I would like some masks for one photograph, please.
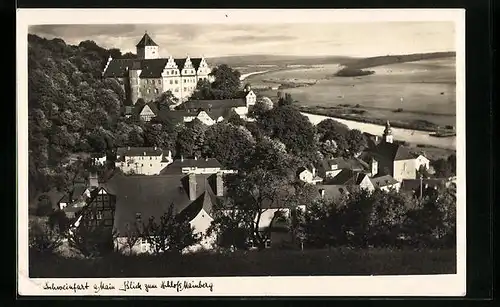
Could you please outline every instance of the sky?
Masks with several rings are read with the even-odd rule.
[[[321,56],[348,56],[359,57],[444,51],[455,51],[455,31],[453,22],[393,22],[290,24],[187,24],[142,25],[132,24],[98,25],[94,24],[80,25],[44,25],[30,26],[29,33],[50,39],[61,38],[69,44],[76,44],[84,40],[92,40],[104,48],[120,48],[124,53],[130,51],[135,53],[135,46],[146,31],[160,47],[160,56],[165,57],[171,55],[175,57],[192,56],[218,57],[220,56],[265,54],[270,55]]]

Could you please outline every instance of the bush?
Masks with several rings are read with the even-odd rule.
[[[37,219],[29,221],[29,249],[44,254],[53,254],[57,248],[61,247],[63,238],[60,234],[57,228],[51,229],[46,221],[42,219]]]
[[[403,112],[403,108],[399,108],[393,111],[396,113]]]

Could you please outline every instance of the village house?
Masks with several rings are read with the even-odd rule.
[[[62,196],[57,202],[57,207],[61,210],[67,211],[71,211],[70,207],[71,208],[79,208],[85,205],[86,200],[90,197],[90,192],[99,186],[98,177],[96,173],[90,173],[87,182],[79,182],[75,183],[70,191]]]
[[[312,184],[317,184],[323,181],[322,177],[317,176],[317,172],[316,174],[317,169],[312,165],[308,167],[300,167],[297,171],[297,175],[298,179],[304,182]]]
[[[356,172],[369,172],[369,165],[362,160],[357,158],[343,158],[340,157],[336,158],[325,159],[319,162],[318,173],[320,177],[324,178],[324,181],[326,181],[337,176],[342,170],[348,170]]]
[[[147,175],[158,175],[162,169],[163,169],[172,162],[172,154],[170,150],[164,152],[161,148],[155,147],[122,147],[117,149],[115,166],[120,169],[124,173],[129,173]]]
[[[400,182],[404,179],[416,179],[417,161],[414,155],[411,154],[407,148],[401,145],[393,143],[393,137],[391,128],[389,122],[387,122],[381,142],[367,151],[362,155],[366,162],[371,164],[371,172],[373,176],[389,175]]]
[[[172,163],[170,164],[160,172],[161,175],[172,174],[187,174],[191,173],[198,174],[215,174],[220,172],[224,174],[229,173],[233,173],[236,171],[230,170],[226,170],[220,163],[217,159],[213,158],[198,158],[196,157],[187,159],[182,156],[178,159],[174,159]]]
[[[131,104],[135,104],[140,97],[147,102],[156,100],[164,92],[171,91],[173,95],[181,101],[185,101],[191,96],[195,89],[198,81],[203,80],[213,81],[212,77],[209,76],[211,69],[204,58],[193,58],[189,57],[176,59],[171,56],[164,58],[160,58],[160,50],[158,44],[154,42],[150,36],[146,33],[136,46],[137,57],[133,59],[114,59],[110,56],[106,64],[102,74],[104,78],[114,78],[120,80],[123,84],[126,95]]]
[[[415,156],[416,163],[415,161],[416,170],[418,171],[422,167],[427,170],[431,169],[430,168],[430,160],[426,158],[423,154],[419,154]]]

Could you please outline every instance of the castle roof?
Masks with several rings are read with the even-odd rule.
[[[169,59],[161,58],[159,59],[112,59],[109,63],[103,75],[106,78],[119,78],[126,77],[128,70],[141,70],[140,78],[160,78],[163,71]],[[191,58],[191,61],[195,70],[198,70],[202,58]],[[178,69],[182,70],[187,59],[174,59]]]
[[[146,32],[140,41],[136,46],[137,47],[154,46],[158,46]]]

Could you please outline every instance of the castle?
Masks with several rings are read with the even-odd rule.
[[[211,80],[210,74],[211,69],[204,58],[190,58],[174,59],[171,55],[167,58],[160,58],[159,47],[146,32],[142,38],[136,46],[137,54],[137,58],[133,59],[112,59],[110,55],[102,74],[104,78],[115,78],[120,80],[123,84],[127,98],[131,104],[135,104],[141,97],[145,102],[152,101],[159,97],[161,94],[170,90],[175,97],[181,102],[186,101],[194,91],[199,80]]]

